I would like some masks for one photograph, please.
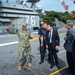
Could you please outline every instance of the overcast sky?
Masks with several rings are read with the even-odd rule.
[[[66,11],[65,9],[64,8],[61,4],[60,0],[40,0],[40,2],[36,3],[37,6],[41,6],[43,10],[46,10],[51,11],[52,10],[60,12],[61,11],[62,12]],[[72,11],[75,10],[75,3],[74,5],[73,0],[64,0],[67,5],[69,6],[69,10],[66,10],[68,11]],[[15,2],[17,0],[9,0],[9,2]],[[6,0],[1,0],[4,1]],[[25,0],[25,1],[26,1],[27,0]]]

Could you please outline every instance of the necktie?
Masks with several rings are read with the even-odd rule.
[[[51,43],[51,31],[49,31],[49,35],[50,41]]]
[[[51,31],[49,31],[49,38],[51,35]]]

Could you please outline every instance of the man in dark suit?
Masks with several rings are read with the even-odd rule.
[[[50,59],[51,63],[50,69],[51,67],[52,69],[55,63],[56,63],[57,68],[59,66],[58,62],[59,64],[58,59],[57,52],[59,45],[60,41],[59,36],[57,30],[53,29],[53,24],[48,24],[47,28],[48,26],[47,30],[48,28],[48,31],[46,35],[47,43],[46,47],[48,48],[49,53],[48,58]],[[55,62],[54,64],[54,60],[55,58]],[[53,59],[53,57],[54,57],[54,58]]]

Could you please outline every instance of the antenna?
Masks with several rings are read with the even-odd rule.
[[[41,0],[27,0],[26,2],[32,3],[31,4],[31,8],[36,7],[35,3],[39,2]]]

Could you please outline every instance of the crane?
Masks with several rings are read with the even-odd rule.
[[[65,10],[69,10],[69,5],[66,4],[64,0],[61,0],[61,3],[65,9]],[[73,20],[75,20],[75,12],[70,14]],[[75,0],[72,0],[74,4],[75,4]]]

